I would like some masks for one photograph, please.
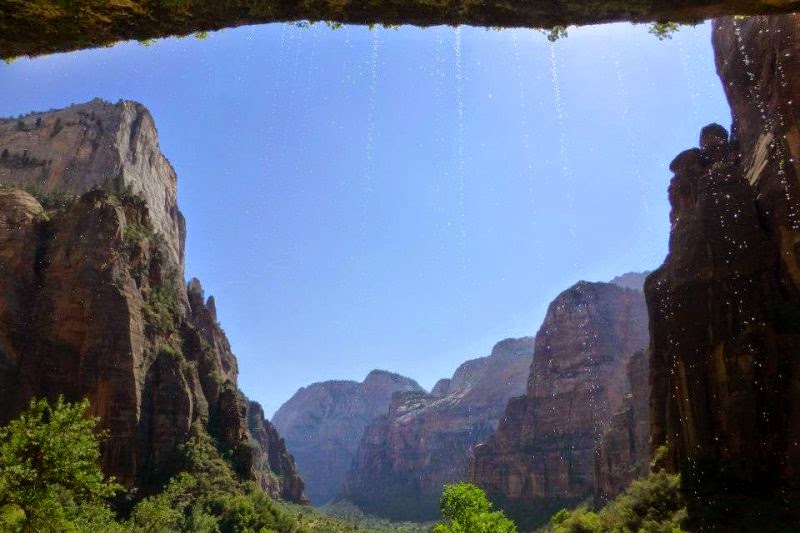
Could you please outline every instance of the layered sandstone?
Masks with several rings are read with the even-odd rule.
[[[466,480],[471,449],[493,432],[509,399],[524,392],[527,373],[534,351],[533,338],[505,339],[496,344],[490,356],[471,360],[461,365],[450,379],[440,380],[430,395],[421,390],[395,395],[388,413],[371,423],[365,430],[341,496],[369,513],[396,520],[424,521],[439,518],[439,500],[444,484]]]
[[[800,111],[800,16],[723,19],[714,25],[714,43],[718,70],[735,118],[731,139],[722,126],[710,125],[701,134],[699,146],[680,154],[670,166],[674,174],[669,189],[671,229],[669,254],[662,266],[647,279],[646,291],[652,327],[652,447],[667,446],[666,465],[682,472],[691,514],[700,527],[710,524],[730,530],[769,530],[777,523],[797,523],[800,470],[800,291],[800,131],[797,118]]]
[[[600,505],[609,501],[625,490],[632,481],[646,476],[649,470],[651,454],[649,449],[650,413],[649,358],[643,350],[633,354],[626,367],[627,392],[623,400],[621,409],[614,413],[602,436],[596,455],[594,478],[595,504]]]
[[[174,201],[175,175],[159,151],[149,114],[139,104],[123,103],[113,106],[96,101],[64,111],[38,115],[32,126],[55,131],[41,137],[41,132],[21,140],[18,130],[0,132],[0,157],[6,160],[0,179],[0,364],[0,424],[14,417],[30,398],[63,396],[72,401],[86,397],[110,437],[103,442],[101,461],[104,470],[128,487],[153,488],[182,467],[183,445],[201,432],[210,434],[245,477],[255,479],[270,472],[289,487],[280,495],[301,502],[303,485],[292,481],[289,463],[266,458],[261,448],[250,446],[246,400],[237,387],[238,365],[217,319],[213,298],[206,299],[199,281],[184,282],[182,221]],[[49,161],[38,168],[11,168],[9,161],[27,158]],[[140,124],[121,133],[111,125],[124,123],[134,111]],[[100,178],[118,171],[122,181],[115,185]],[[117,156],[134,146],[136,154],[121,164]],[[84,121],[68,125],[71,115],[82,116]],[[47,209],[32,195],[19,188],[26,187],[47,205]],[[72,165],[88,174],[73,174]],[[63,129],[54,127],[60,118]]]
[[[623,408],[628,387],[627,366],[633,356],[647,346],[648,338],[647,313],[642,293],[607,283],[580,282],[559,295],[550,305],[535,342],[535,355],[530,371],[525,395],[511,399],[495,433],[484,443],[476,447],[470,466],[470,479],[485,489],[492,499],[511,513],[522,527],[530,527],[545,521],[554,509],[582,501],[594,493],[595,457],[603,435],[615,414]]]
[[[298,471],[307,484],[306,492],[312,503],[319,505],[326,503],[333,499],[344,480],[356,452],[360,438],[369,423],[387,412],[393,395],[398,392],[425,392],[414,380],[389,372],[376,370],[369,373],[363,382],[347,381],[330,381],[312,384],[297,391],[293,397],[281,406],[273,417],[272,422],[283,437],[296,460]]]
[[[154,230],[163,237],[171,259],[176,266],[182,266],[185,223],[177,205],[177,178],[174,170],[160,150],[155,122],[147,109],[137,102],[123,101],[113,104],[96,99],[87,103],[41,113],[33,113],[17,119],[0,119],[0,183],[17,186],[36,193],[78,196],[90,190],[99,188],[118,193],[128,192],[144,198]]]

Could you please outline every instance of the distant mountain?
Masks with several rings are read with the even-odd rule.
[[[400,392],[426,393],[414,380],[389,372],[376,370],[369,373],[363,382],[349,381],[329,381],[313,384],[297,391],[294,396],[281,406],[271,421],[285,439],[287,447],[294,456],[299,473],[307,484],[306,494],[313,504],[322,505],[333,499],[346,476],[365,428],[371,421],[387,412],[393,395]]]
[[[388,413],[374,421],[366,428],[341,497],[352,502],[366,512],[394,520],[430,520],[439,517],[438,501],[444,484],[465,480],[472,447],[486,438],[495,430],[506,404],[510,398],[524,393],[534,349],[533,337],[508,339],[496,344],[490,356],[467,361],[459,367],[451,378],[439,380],[431,394],[415,391],[395,395]]]
[[[623,274],[612,279],[609,283],[625,288],[633,289],[642,292],[644,291],[644,283],[647,277],[652,272],[648,271],[644,271],[642,272],[631,272]]]

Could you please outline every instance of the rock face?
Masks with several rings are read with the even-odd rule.
[[[705,522],[732,530],[768,530],[773,522],[798,523],[800,472],[800,314],[800,108],[800,16],[718,20],[714,27],[715,60],[734,115],[732,139],[722,127],[714,124],[702,130],[699,146],[680,154],[670,166],[674,175],[669,188],[671,229],[669,254],[662,266],[649,277],[645,286],[651,322],[652,446],[668,446],[666,465],[682,473],[692,516],[702,528]],[[773,505],[742,505],[754,499]]]
[[[0,424],[14,417],[32,397],[64,396],[73,401],[87,396],[92,410],[111,437],[103,443],[101,466],[126,486],[152,487],[182,468],[180,446],[200,432],[208,432],[232,458],[241,474],[254,480],[268,469],[277,477],[281,495],[298,501],[302,499],[302,484],[291,478],[290,465],[273,461],[280,453],[265,454],[250,447],[246,400],[237,387],[238,364],[217,321],[213,298],[205,299],[199,280],[183,283],[183,223],[174,201],[175,175],[159,151],[151,118],[140,105],[125,102],[113,107],[96,101],[67,110],[33,116],[32,127],[42,129],[24,140],[4,123],[0,138],[0,177],[0,362]],[[11,168],[9,161],[18,157],[48,161],[36,168]],[[8,185],[28,187],[50,207],[46,210],[34,196]],[[116,173],[121,183],[101,181],[102,176]],[[129,119],[140,124],[118,129]],[[64,201],[63,193],[81,196]],[[83,117],[71,125],[70,116]],[[129,158],[120,164],[119,153]]]
[[[189,34],[245,24],[257,24],[303,20],[326,20],[344,23],[397,25],[414,24],[423,26],[472,24],[481,26],[551,28],[555,26],[581,25],[623,21],[640,22],[657,21],[696,22],[717,16],[788,13],[796,10],[796,0],[698,0],[677,2],[673,0],[562,0],[527,0],[523,2],[488,0],[479,2],[432,0],[372,0],[368,2],[289,2],[278,0],[229,0],[225,2],[169,3],[152,0],[137,2],[98,2],[84,7],[79,18],[74,15],[74,9],[67,9],[54,0],[39,0],[35,8],[12,0],[0,0],[0,59],[26,55],[35,55],[111,44],[121,40],[157,38]]]
[[[625,288],[637,290],[643,293],[645,280],[650,273],[648,270],[643,272],[630,272],[616,277],[609,282],[610,283]]]
[[[613,415],[607,428],[603,434],[597,453],[595,463],[595,503],[601,505],[617,496],[634,480],[646,476],[649,470],[650,456],[649,442],[650,422],[650,413],[649,358],[643,350],[633,355],[627,365],[627,393],[623,399],[622,408]]]
[[[432,520],[439,517],[439,498],[444,484],[466,480],[469,458],[473,446],[489,436],[494,431],[508,399],[524,392],[527,372],[534,351],[533,338],[505,339],[496,345],[489,356],[468,361],[458,368],[451,379],[439,381],[431,394],[419,391],[395,395],[388,413],[371,423],[365,430],[341,496],[367,512],[395,520]]]
[[[484,443],[476,447],[470,466],[470,479],[485,489],[491,498],[510,513],[522,528],[533,527],[547,520],[554,509],[582,501],[595,493],[595,457],[603,435],[615,414],[623,409],[628,386],[627,367],[633,356],[648,345],[647,313],[642,293],[607,283],[580,282],[562,293],[551,303],[535,341],[535,355],[530,371],[525,395],[510,400],[496,432]]]
[[[425,392],[414,380],[393,373],[377,370],[371,372],[363,382],[347,381],[331,381],[318,383],[302,388],[289,400],[278,409],[272,420],[276,428],[285,438],[288,446],[296,458],[298,470],[307,484],[307,494],[312,503],[319,505],[327,503],[335,497],[349,469],[365,427],[376,418],[387,412],[393,394],[400,392]]]
[[[145,107],[136,102],[122,101],[115,105],[96,99],[90,102],[44,113],[33,113],[19,119],[0,119],[0,183],[16,185],[34,192],[55,193],[77,196],[98,187],[121,193],[127,191],[145,200],[153,229],[164,237],[164,243],[174,264],[182,269],[185,222],[177,206],[177,178],[174,170],[160,150],[154,120]]]

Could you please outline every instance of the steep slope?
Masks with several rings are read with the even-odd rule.
[[[415,381],[393,373],[378,370],[370,372],[363,382],[347,381],[331,381],[312,384],[297,391],[293,397],[281,406],[273,417],[272,422],[286,441],[295,458],[299,472],[307,484],[307,494],[312,503],[319,505],[329,502],[337,493],[351,464],[364,428],[374,419],[387,412],[392,396],[398,392],[425,392]]]
[[[152,119],[143,106],[125,101],[115,106],[95,101],[66,110],[33,115],[32,127],[43,129],[22,140],[19,127],[0,126],[0,180],[4,185],[0,190],[0,345],[0,424],[15,416],[31,397],[90,398],[92,411],[110,433],[102,449],[102,468],[128,487],[139,486],[145,492],[182,468],[182,445],[200,432],[212,435],[221,451],[231,457],[241,475],[256,480],[271,472],[277,481],[263,486],[271,493],[302,502],[302,484],[293,480],[290,464],[276,465],[250,444],[246,400],[237,387],[238,364],[218,323],[213,298],[205,298],[199,280],[183,283],[183,222],[174,200],[175,174],[159,151]],[[26,157],[49,162],[34,169],[9,163]],[[48,206],[46,210],[36,198],[9,185],[29,188]]]
[[[492,499],[510,512],[522,527],[530,527],[545,521],[554,509],[579,502],[593,495],[595,488],[595,456],[603,434],[615,413],[622,410],[627,386],[626,367],[633,356],[648,344],[647,311],[642,293],[607,283],[580,282],[559,295],[549,306],[544,322],[536,336],[534,357],[525,395],[510,400],[496,432],[484,443],[476,447],[470,466],[470,479],[485,489]]]
[[[451,379],[440,380],[430,395],[420,391],[395,395],[388,413],[371,423],[365,430],[341,496],[351,501],[367,512],[396,520],[431,520],[439,517],[438,502],[444,484],[466,480],[469,456],[474,445],[489,436],[495,429],[508,399],[524,392],[527,372],[533,353],[533,338],[505,339],[496,344],[489,356],[468,361],[458,368]]]
[[[701,132],[699,147],[685,151],[672,162],[673,177],[669,187],[671,229],[669,253],[663,265],[649,277],[645,286],[651,322],[652,446],[668,445],[667,466],[681,471],[693,518],[701,526],[710,524],[730,530],[766,530],[800,522],[800,358],[800,160],[800,16],[718,20],[714,25],[713,38],[718,69],[734,117],[732,138],[721,126],[711,125]]]

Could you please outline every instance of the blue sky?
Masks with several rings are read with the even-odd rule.
[[[155,115],[162,149],[179,173],[179,202],[188,222],[187,277],[197,276],[217,301],[219,316],[240,362],[240,386],[270,414],[300,386],[326,379],[362,379],[373,367],[401,372],[430,387],[468,358],[485,355],[501,338],[536,334],[549,301],[579,279],[606,280],[626,271],[655,268],[664,259],[668,234],[668,162],[680,151],[695,144],[700,127],[714,120],[728,126],[731,117],[714,70],[709,25],[681,30],[672,41],[659,41],[643,27],[624,24],[571,29],[569,37],[551,45],[540,32],[466,28],[332,29],[318,26],[269,25],[216,32],[203,41],[193,38],[162,40],[149,47],[129,42],[110,48],[0,64],[0,116],[61,107],[93,98],[138,100]]]

